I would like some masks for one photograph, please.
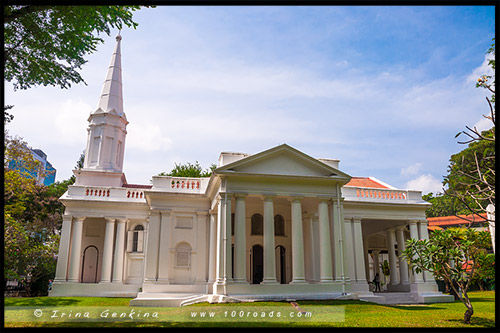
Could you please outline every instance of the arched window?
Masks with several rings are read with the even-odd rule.
[[[143,252],[144,234],[144,229],[143,225],[139,224],[139,225],[135,226],[134,230],[128,232],[127,252]]]
[[[254,235],[262,235],[263,233],[263,217],[262,215],[257,213],[258,214],[254,214],[251,218],[251,234]]]
[[[276,215],[274,218],[274,227],[275,235],[278,236],[285,236],[285,222],[283,216],[280,215]]]
[[[181,243],[176,246],[175,263],[176,268],[190,268],[191,250],[191,246],[187,243]]]

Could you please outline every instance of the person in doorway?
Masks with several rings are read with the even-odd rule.
[[[375,286],[375,293],[378,289],[379,293],[381,291],[380,286],[380,280],[379,273],[376,273],[375,277],[373,281],[373,282]]]

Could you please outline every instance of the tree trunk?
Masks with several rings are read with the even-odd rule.
[[[467,307],[467,310],[464,315],[464,323],[466,324],[470,324],[470,321],[473,314],[473,310],[472,305],[471,307]]]

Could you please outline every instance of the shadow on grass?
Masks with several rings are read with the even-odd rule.
[[[81,302],[80,300],[71,298],[62,298],[56,297],[58,298],[46,297],[18,297],[14,298],[4,298],[4,306],[17,306],[21,307],[28,306],[26,307],[37,306],[63,306],[76,305]]]
[[[481,317],[475,317],[474,314],[471,318],[470,326],[492,327],[495,327],[495,320]],[[449,322],[458,323],[462,323],[463,325],[463,319],[450,319]]]
[[[470,301],[473,302],[495,302],[495,298],[491,298],[477,297],[471,297],[469,296]]]
[[[410,305],[381,305],[386,307],[398,309],[412,311],[427,310],[442,310],[447,308],[442,307],[438,307],[426,305],[420,305],[412,304]]]
[[[443,307],[431,306],[431,304],[422,305],[418,304],[410,304],[406,305],[402,304],[380,304],[372,302],[361,301],[355,300],[347,300],[337,301],[333,300],[331,301],[298,301],[297,303],[300,305],[341,305],[339,306],[346,305],[368,305],[389,308],[414,311],[429,310],[441,310],[446,309]]]
[[[298,300],[297,303],[300,305],[365,305],[372,302],[369,302],[355,300],[323,300],[315,301],[311,300],[311,301],[302,300]],[[377,303],[372,303],[375,304]]]

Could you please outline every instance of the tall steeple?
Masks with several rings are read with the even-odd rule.
[[[112,112],[113,109],[119,115],[125,117],[123,109],[122,80],[121,57],[121,42],[122,38],[120,34],[116,36],[116,44],[106,76],[98,103],[96,112]]]
[[[106,75],[96,110],[90,114],[89,118],[88,135],[83,171],[90,171],[105,172],[107,178],[125,178],[118,175],[122,175],[125,139],[126,135],[126,127],[128,123],[123,108],[122,83],[121,54],[121,42],[122,38],[120,34],[116,38],[116,45]],[[85,184],[89,178],[86,177]]]

